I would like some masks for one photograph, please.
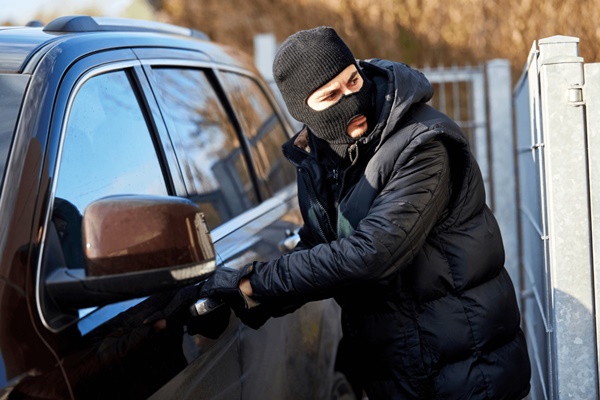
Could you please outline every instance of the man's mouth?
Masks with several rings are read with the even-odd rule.
[[[361,125],[367,122],[366,117],[362,115],[358,115],[353,118],[352,118],[348,124],[348,126],[353,125]]]

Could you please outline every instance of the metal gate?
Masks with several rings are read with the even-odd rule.
[[[480,66],[450,67],[439,67],[435,68],[425,67],[420,69],[432,84],[434,88],[434,96],[430,102],[432,106],[452,118],[465,132],[480,166],[488,194],[488,202],[490,198],[490,172],[488,160],[488,137],[486,104],[485,65]]]
[[[533,370],[531,398],[536,399],[598,399],[597,331],[598,325],[595,308],[598,290],[597,264],[600,235],[600,216],[597,211],[600,206],[600,64],[584,64],[578,53],[578,38],[555,36],[534,42],[523,74],[514,90],[518,162],[519,212],[523,285],[522,309]]]

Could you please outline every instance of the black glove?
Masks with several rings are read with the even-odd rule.
[[[231,310],[227,304],[223,304],[212,312],[199,316],[190,314],[190,306],[204,296],[201,293],[202,283],[185,287],[177,291],[172,298],[164,308],[158,310],[144,320],[144,326],[152,325],[159,326],[154,324],[162,320],[165,322],[165,328],[187,326],[187,333],[191,335],[198,334],[212,339],[216,339],[224,332],[228,325]]]
[[[272,312],[271,308],[264,304],[251,308],[248,307],[246,300],[239,288],[239,283],[243,277],[248,277],[252,272],[253,268],[253,264],[249,264],[241,269],[233,269],[225,267],[218,268],[215,272],[203,285],[200,292],[201,297],[210,297],[222,300],[228,304],[240,320],[246,325],[254,329],[258,329],[272,316]]]
[[[253,267],[251,263],[240,269],[234,269],[223,267],[216,269],[213,275],[205,281],[200,290],[198,298],[210,297],[223,300],[237,313],[248,309],[244,296],[239,288],[239,283],[241,279],[250,275]]]

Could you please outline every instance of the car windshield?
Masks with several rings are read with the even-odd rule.
[[[7,163],[8,156],[14,133],[18,116],[26,86],[29,78],[27,75],[11,74],[0,74],[0,182],[3,182]],[[0,185],[0,195],[2,190]]]

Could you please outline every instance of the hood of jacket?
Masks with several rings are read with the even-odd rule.
[[[426,77],[421,72],[402,63],[379,59],[371,59],[359,62],[365,73],[369,77],[375,82],[377,94],[376,102],[379,114],[378,122],[370,135],[365,138],[365,143],[372,141],[378,141],[375,151],[393,134],[399,130],[399,125],[412,105],[429,101],[433,95],[433,87]]]

